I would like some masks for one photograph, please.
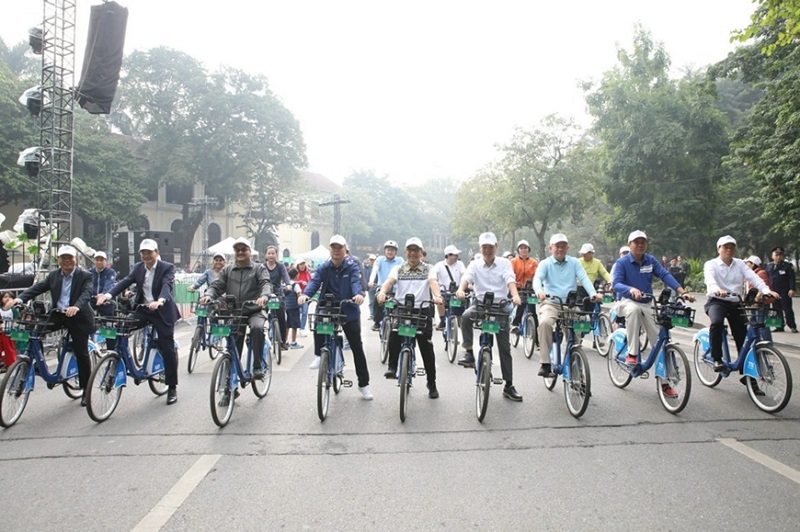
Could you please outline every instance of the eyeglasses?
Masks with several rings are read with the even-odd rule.
[[[250,250],[247,248],[235,248],[234,250],[236,254],[241,253],[245,253]]]

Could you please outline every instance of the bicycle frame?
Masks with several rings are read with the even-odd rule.
[[[16,342],[23,341],[29,341],[28,347],[24,353],[19,353],[18,356],[25,356],[31,359],[33,363],[29,365],[24,391],[33,391],[35,384],[35,376],[37,372],[50,388],[78,376],[78,368],[69,334],[65,336],[61,344],[55,372],[50,372],[44,355],[43,338],[46,332],[44,328],[51,322],[33,321],[31,322],[22,322],[24,329],[15,328],[9,332],[10,338]],[[30,329],[26,324],[31,324]]]
[[[105,321],[117,324],[112,328],[101,328],[101,333],[107,338],[117,338],[116,354],[120,356],[122,363],[118,367],[114,387],[126,386],[129,374],[134,380],[134,384],[137,384],[154,376],[164,373],[165,369],[163,357],[153,341],[154,328],[148,324],[144,327],[145,331],[145,353],[141,370],[135,363],[129,347],[129,338],[134,331],[128,326],[131,322],[129,318],[125,318],[123,323],[120,318],[115,318]]]
[[[251,371],[253,358],[252,342],[248,334],[245,342],[246,350],[246,362],[243,367],[236,343],[236,333],[240,326],[239,321],[246,318],[241,315],[216,315],[209,318],[210,326],[210,333],[225,339],[226,350],[231,356],[232,371],[230,372],[228,385],[230,390],[234,390],[238,387],[240,383],[249,383],[252,379],[252,375]],[[266,341],[263,349],[267,349]]]
[[[562,302],[560,297],[547,295],[548,298],[557,299],[561,307],[559,313],[553,333],[553,341],[550,353],[551,369],[554,374],[560,375],[564,381],[571,382],[571,355],[572,349],[578,342],[576,332],[580,332],[581,338],[588,332],[592,330],[591,321],[581,320],[581,316],[591,317],[593,314],[577,311],[574,307],[576,292],[571,292],[566,303]],[[566,344],[564,348],[564,355],[562,360],[561,346],[566,335]]]
[[[661,325],[656,343],[651,350],[647,358],[643,362],[641,359],[641,346],[637,354],[637,363],[630,367],[630,375],[635,378],[642,376],[655,364],[656,370],[656,376],[662,378],[667,378],[666,371],[666,366],[664,362],[666,347],[672,343],[670,333],[670,327]],[[627,351],[627,337],[625,328],[618,328],[611,335],[612,352],[610,356],[616,357],[625,355]]]

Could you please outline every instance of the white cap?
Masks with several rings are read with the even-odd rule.
[[[345,238],[341,235],[336,234],[331,237],[331,238],[329,242],[329,245],[337,244],[342,246],[347,247],[347,243]]]
[[[78,256],[77,255],[77,251],[73,246],[69,245],[64,245],[59,248],[57,254],[58,257],[65,255],[70,255],[74,257]]]
[[[501,255],[505,258],[507,258],[512,256],[512,253],[510,251],[506,251]]]
[[[516,247],[517,251],[523,245],[529,248],[530,249],[531,247],[528,241],[524,239],[522,239],[517,243]]]
[[[144,250],[149,251],[153,251],[158,250],[158,245],[156,241],[151,239],[145,239],[141,241],[139,248],[139,252]]]
[[[244,237],[239,237],[234,241],[232,246],[235,250],[236,245],[244,245],[248,247],[248,248],[252,250],[252,247],[248,239]]]
[[[640,230],[636,230],[636,231],[631,232],[628,237],[628,241],[629,243],[633,241],[638,238],[643,238],[647,241],[647,237],[644,232]]]
[[[212,258],[215,259],[218,257],[220,257],[224,260],[226,259],[225,255],[222,253],[218,252],[214,254]]]
[[[449,245],[444,248],[444,254],[445,256],[450,255],[456,255],[460,254],[460,250],[457,249],[455,245]]]
[[[760,266],[762,264],[761,259],[757,256],[753,255],[744,260],[746,261],[744,262],[750,262],[756,265],[756,266]]]
[[[479,237],[479,245],[486,245],[484,244],[493,245],[497,245],[497,238],[494,233],[490,232],[484,232]]]
[[[732,243],[735,247],[736,245],[736,241],[733,237],[729,235],[726,235],[719,238],[716,245],[717,248],[726,244]]]
[[[630,248],[627,246],[623,246],[621,247],[620,247],[619,251],[620,255],[622,253],[630,253]]]
[[[94,259],[102,258],[107,260],[107,255],[105,252],[101,251],[97,251],[94,255]]]
[[[406,249],[410,247],[411,246],[416,246],[420,248],[422,250],[424,250],[424,247],[422,243],[421,239],[420,239],[416,237],[411,237],[406,241],[405,246]]]
[[[367,259],[372,260],[378,259],[377,258],[377,256],[375,254],[371,253],[369,255],[368,253]]]
[[[561,233],[557,233],[553,235],[552,235],[549,242],[550,245],[554,245],[558,243],[563,242],[568,244],[568,240],[565,234]]]
[[[581,247],[579,253],[580,254],[582,255],[588,253],[594,253],[595,251],[593,245],[590,243],[584,243]]]
[[[383,248],[385,249],[387,247],[393,247],[396,251],[399,247],[396,241],[391,240],[387,240],[384,244]]]

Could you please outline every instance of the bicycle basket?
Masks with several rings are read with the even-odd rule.
[[[765,306],[751,306],[742,308],[749,321],[758,325],[763,325],[767,327],[783,327],[782,311],[769,308]]]
[[[668,304],[660,307],[657,317],[657,321],[660,325],[670,327],[670,326],[685,327],[691,326],[694,322],[695,309],[680,305],[672,304]]]
[[[338,321],[339,315],[331,314],[312,314],[313,322],[313,329],[315,334],[328,336],[335,334],[338,328]]]

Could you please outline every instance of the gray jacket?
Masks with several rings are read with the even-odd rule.
[[[216,280],[213,281],[204,294],[212,299],[217,299],[224,294],[235,296],[237,306],[248,300],[255,300],[261,297],[268,297],[272,291],[269,274],[263,264],[250,262],[248,265],[240,267],[235,263],[227,265],[221,270]]]

